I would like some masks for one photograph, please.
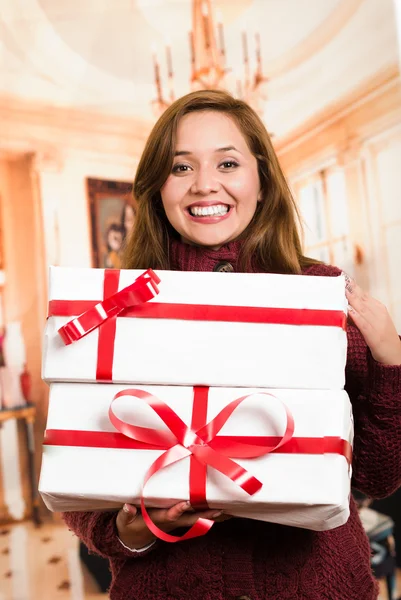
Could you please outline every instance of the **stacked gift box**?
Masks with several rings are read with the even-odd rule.
[[[49,315],[46,326],[43,360],[43,378],[50,383],[50,399],[40,484],[41,496],[52,511],[116,509],[126,502],[145,507],[167,507],[183,500],[190,500],[194,508],[208,506],[238,516],[319,530],[330,529],[346,522],[349,512],[350,470],[353,427],[350,401],[343,387],[347,347],[345,326],[347,308],[344,277],[310,277],[287,275],[85,269],[51,268],[49,284]]]

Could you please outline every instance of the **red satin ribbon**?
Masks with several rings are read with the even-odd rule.
[[[142,515],[147,526],[154,535],[167,542],[175,542],[203,535],[212,527],[213,521],[200,519],[182,536],[173,536],[162,531],[153,522],[149,516],[144,502],[143,491],[149,479],[160,470],[185,458],[191,457],[190,467],[193,471],[190,475],[190,484],[192,488],[190,495],[193,508],[201,509],[206,506],[206,467],[211,466],[228,477],[251,496],[262,487],[262,483],[229,457],[250,458],[264,455],[286,444],[293,437],[294,427],[293,418],[288,409],[283,403],[287,418],[286,431],[275,445],[257,444],[259,443],[245,444],[234,437],[223,453],[217,453],[210,444],[238,406],[250,396],[243,396],[229,403],[213,420],[206,424],[208,387],[194,387],[193,414],[198,414],[191,421],[200,427],[195,430],[187,426],[170,407],[157,397],[142,390],[134,389],[124,390],[115,395],[109,411],[110,421],[119,432],[136,441],[154,444],[167,449],[149,468],[144,478],[141,497],[141,505]],[[113,403],[122,396],[127,396],[139,398],[152,408],[168,427],[170,431],[164,431],[135,426],[120,420],[113,411]],[[194,467],[195,463],[200,463],[201,468]],[[272,395],[262,391],[264,395]]]
[[[160,446],[131,439],[122,434],[113,432],[100,432],[96,431],[47,429],[45,433],[44,445],[75,447],[85,447],[135,450],[161,450]],[[310,437],[294,437],[283,447],[278,448],[271,453],[278,454],[307,454],[312,455],[337,454],[345,457],[348,463],[351,464],[352,458],[352,446],[347,440],[336,436],[327,436],[318,438]],[[275,445],[282,439],[277,436],[219,436],[210,442],[210,446],[220,453],[225,454],[227,449],[233,441],[239,441],[245,444]]]
[[[150,302],[146,304],[136,305],[124,310],[122,316],[130,318],[156,318],[186,320],[202,320],[209,321],[284,324],[304,326],[328,326],[346,329],[346,316],[344,312],[332,310],[283,308],[271,307],[250,307],[236,306],[183,304]],[[51,300],[49,303],[48,316],[71,316],[85,312],[94,307],[96,301],[68,300]]]
[[[116,429],[125,436],[138,442],[167,450],[153,462],[145,475],[142,488],[141,501],[142,515],[147,526],[154,535],[167,542],[175,542],[203,535],[212,527],[213,521],[201,518],[181,537],[173,536],[162,531],[153,522],[148,513],[144,502],[143,491],[149,479],[160,470],[185,458],[191,457],[191,469],[190,482],[193,507],[198,509],[206,507],[206,467],[211,466],[229,478],[250,495],[255,494],[263,484],[230,458],[249,458],[261,456],[278,449],[291,440],[294,430],[294,420],[288,408],[282,403],[286,413],[287,421],[285,433],[272,445],[253,440],[251,444],[244,443],[240,438],[232,437],[226,445],[223,452],[218,453],[211,444],[221,429],[239,405],[251,396],[243,396],[227,404],[213,420],[206,424],[208,388],[202,387],[194,387],[193,415],[192,424],[197,428],[188,427],[168,405],[155,396],[143,390],[133,389],[124,390],[116,394],[109,408],[109,419]],[[113,410],[113,403],[123,396],[139,398],[152,408],[167,426],[169,431],[153,429],[132,425],[118,418]],[[48,435],[45,439],[45,444],[51,443]],[[201,470],[194,466],[197,462],[202,466]],[[273,396],[265,392],[259,392],[264,395]]]
[[[151,268],[146,271],[130,285],[118,292],[120,270],[105,269],[104,275],[103,296],[104,300],[83,309],[81,314],[59,329],[58,332],[65,344],[69,345],[85,336],[98,327],[99,329],[96,375],[96,380],[105,381],[111,381],[114,355],[114,346],[116,330],[116,318],[134,305],[145,303],[156,296],[159,292],[157,285],[160,280]]]
[[[70,344],[80,339],[95,329],[99,328],[96,375],[97,381],[112,381],[112,375],[117,316],[140,318],[158,318],[169,319],[281,324],[319,326],[330,326],[346,328],[346,317],[343,311],[311,309],[291,309],[287,308],[181,304],[148,302],[158,294],[157,284],[161,281],[150,268],[136,279],[134,283],[118,292],[120,271],[106,269],[104,273],[104,282],[103,301],[53,300],[49,302],[48,317],[80,315],[61,327],[58,332],[66,345]]]
[[[352,448],[348,441],[338,437],[308,438],[293,438],[294,426],[293,417],[283,402],[287,418],[286,430],[283,436],[217,436],[220,430],[240,404],[251,395],[241,397],[229,403],[213,420],[206,424],[208,395],[208,387],[195,387],[191,428],[187,426],[170,407],[153,395],[139,389],[130,389],[119,392],[114,398],[109,410],[110,420],[119,433],[60,430],[46,430],[44,445],[57,445],[135,449],[153,449],[165,451],[150,467],[145,475],[142,488],[141,505],[143,517],[149,529],[158,537],[167,542],[175,542],[203,535],[212,527],[213,521],[200,518],[185,535],[180,537],[170,535],[160,530],[151,520],[144,504],[143,490],[150,478],[163,468],[190,456],[190,497],[191,505],[198,510],[207,509],[206,492],[207,466],[211,466],[228,477],[250,495],[255,494],[262,486],[261,482],[232,460],[232,458],[252,458],[271,453],[323,454],[332,453],[343,455],[350,465],[352,458]],[[168,430],[151,429],[132,425],[118,418],[113,411],[113,404],[119,398],[125,396],[139,398],[152,408],[167,426]],[[254,392],[270,396],[275,397],[265,392]]]

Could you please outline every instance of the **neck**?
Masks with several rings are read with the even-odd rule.
[[[207,246],[199,244],[196,243],[188,239],[181,236],[181,240],[180,240],[182,244],[186,244],[194,247],[212,251],[217,251],[231,242],[228,242],[225,244],[223,244],[215,246]]]
[[[214,247],[198,246],[182,240],[173,239],[170,243],[170,261],[172,270],[193,271],[212,271],[219,262],[224,261],[230,262],[233,265],[234,271],[238,271],[237,264],[242,243],[238,240],[233,241],[218,247]]]

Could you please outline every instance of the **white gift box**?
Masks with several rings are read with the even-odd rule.
[[[282,436],[286,428],[286,416],[284,405],[291,411],[295,424],[294,434],[288,448],[255,458],[233,459],[264,485],[255,494],[250,496],[224,475],[209,466],[207,470],[206,496],[210,507],[223,510],[228,514],[317,530],[331,529],[345,523],[349,515],[350,467],[346,455],[352,443],[353,428],[350,403],[346,391],[290,390],[233,389],[220,387],[208,389],[207,422],[211,421],[230,401],[251,394],[231,415],[217,436],[249,436]],[[124,389],[146,390],[167,404],[187,425],[191,425],[194,400],[194,388],[182,386],[124,386],[112,384],[90,384],[56,383],[51,385],[47,429],[48,443],[44,448],[39,490],[48,508],[54,511],[87,510],[119,508],[126,502],[139,505],[145,475],[151,464],[165,451],[152,449],[113,448],[116,430],[109,420],[108,411],[115,394]],[[147,507],[168,507],[189,498],[189,481],[190,457],[186,458],[157,472],[146,484],[143,495]],[[149,406],[140,398],[131,395],[118,398],[113,404],[114,413],[124,422],[139,426],[168,431],[167,427]],[[87,438],[101,431],[107,435],[100,445],[108,447],[85,447]],[[311,448],[323,439],[327,441],[325,451],[309,454]]]
[[[156,304],[163,309],[175,306],[176,318],[153,318],[118,317],[114,341],[114,356],[111,381],[118,383],[233,386],[310,389],[343,389],[346,358],[346,333],[343,327],[347,308],[344,277],[321,277],[292,275],[156,271],[161,280],[159,285],[160,293],[146,305]],[[99,328],[66,347],[57,330],[78,315],[50,316],[46,324],[43,358],[43,378],[48,381],[95,382],[98,352],[102,352],[99,343]],[[55,301],[92,301],[92,305],[103,299],[104,270],[52,267],[50,271],[49,294],[50,304]],[[208,320],[208,308],[222,307],[222,315],[230,315],[236,310],[246,314],[259,309],[283,309],[295,322],[311,314],[324,322],[326,317],[336,320],[336,325],[309,325],[249,322],[228,321]],[[131,284],[144,271],[121,270],[118,290]],[[202,320],[182,319],[183,309],[194,305],[204,307]]]

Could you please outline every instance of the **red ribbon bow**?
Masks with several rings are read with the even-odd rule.
[[[158,293],[157,283],[161,281],[150,268],[132,284],[118,293],[120,271],[112,269],[104,269],[104,288],[103,301],[99,302],[91,300],[51,300],[49,304],[48,317],[81,315],[72,320],[59,330],[59,334],[67,345],[80,339],[95,329],[99,327],[96,380],[113,381],[113,363],[117,316],[140,318],[152,318],[230,322],[283,324],[302,326],[346,327],[346,318],[343,311],[317,309],[241,306],[207,305],[147,302]]]
[[[175,542],[189,539],[203,535],[212,527],[213,521],[201,518],[181,537],[173,536],[162,531],[152,521],[145,507],[143,490],[150,478],[162,469],[185,458],[190,457],[190,500],[193,507],[199,509],[207,508],[206,493],[207,466],[211,466],[225,475],[250,495],[254,494],[263,487],[261,482],[232,460],[232,458],[254,458],[273,452],[291,440],[294,432],[294,420],[288,408],[282,403],[286,413],[287,421],[285,433],[275,445],[265,445],[258,437],[251,443],[245,443],[234,437],[226,441],[224,447],[217,443],[218,451],[214,450],[214,443],[219,439],[215,437],[239,405],[253,394],[241,397],[229,403],[216,417],[206,424],[208,393],[209,387],[195,387],[192,423],[189,428],[170,407],[157,397],[145,391],[136,389],[127,389],[116,394],[109,409],[110,421],[119,432],[132,439],[166,451],[152,463],[144,477],[141,498],[142,515],[147,526],[154,535],[167,542]],[[139,398],[152,408],[168,427],[169,431],[159,430],[132,425],[118,418],[113,411],[113,403],[122,396],[129,396]],[[260,394],[275,397],[265,392],[256,392]]]
[[[141,275],[130,285],[118,292],[108,295],[105,290],[105,299],[69,322],[64,326],[60,328],[58,332],[66,345],[68,345],[82,338],[108,320],[119,315],[125,310],[135,305],[146,302],[157,295],[159,291],[156,285],[161,282],[152,269],[149,269]],[[117,282],[119,277],[119,271],[115,271]]]
[[[116,328],[116,317],[121,315],[131,307],[145,303],[155,297],[159,292],[157,285],[161,281],[152,269],[148,269],[136,279],[133,283],[122,290],[118,291],[120,271],[116,270],[105,270],[104,289],[104,300],[96,304],[60,328],[58,332],[65,344],[68,345],[82,338],[95,329],[99,327],[98,354],[96,380],[112,381],[112,371],[114,352],[114,343]]]

